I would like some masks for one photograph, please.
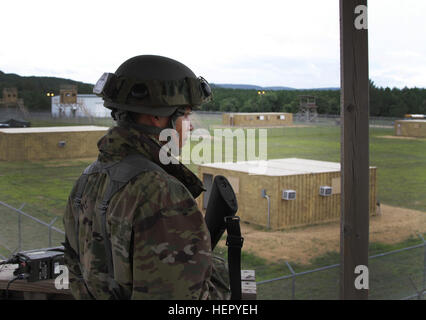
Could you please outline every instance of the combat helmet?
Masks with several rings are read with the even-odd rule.
[[[115,73],[104,73],[94,87],[93,92],[104,99],[104,107],[114,110],[124,110],[126,111],[166,117],[171,116],[182,107],[191,106],[193,110],[198,109],[201,104],[211,99],[212,93],[211,89],[207,81],[201,77],[196,77],[193,71],[183,64],[175,60],[166,57],[151,55],[140,55],[129,59],[120,65]]]

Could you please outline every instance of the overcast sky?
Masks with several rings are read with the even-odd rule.
[[[132,56],[143,54],[156,54],[176,59],[190,67],[195,73],[214,83],[232,83],[303,88],[340,86],[339,0],[260,1],[240,0],[189,1],[133,0],[110,1],[86,0],[53,0],[27,1],[2,1],[0,8],[0,70],[7,73],[16,73],[20,75],[55,76],[91,83],[95,83],[103,72],[114,72],[121,63]],[[425,39],[426,23],[426,0],[369,0],[368,23],[369,32],[370,78],[380,87],[426,87],[426,43]]]

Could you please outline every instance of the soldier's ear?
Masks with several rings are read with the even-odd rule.
[[[169,119],[169,117],[153,116],[154,115],[150,116],[150,121],[151,125],[155,126],[156,127],[161,128],[163,129],[168,127]]]

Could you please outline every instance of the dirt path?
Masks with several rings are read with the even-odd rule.
[[[280,260],[286,260],[304,264],[308,264],[311,259],[331,251],[339,252],[340,248],[340,221],[331,223],[282,231],[265,232],[245,223],[241,223],[242,234],[245,240],[243,250],[253,253],[260,257],[272,262],[276,262]],[[391,244],[401,242],[412,236],[417,237],[416,233],[422,233],[426,232],[426,213],[419,211],[408,209],[393,207],[381,204],[381,215],[371,217],[370,222],[370,242],[378,242]]]
[[[376,136],[380,138],[392,139],[409,140],[418,140],[422,141],[426,140],[425,138],[421,137],[415,137],[399,136],[393,136],[386,135],[382,136]]]

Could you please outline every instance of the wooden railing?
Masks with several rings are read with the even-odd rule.
[[[25,280],[16,280],[9,284],[10,280],[14,279],[13,271],[17,268],[17,264],[7,264],[5,265],[0,265],[0,299],[6,299],[6,294],[8,299],[15,300],[72,300],[74,299],[69,289],[62,289],[60,290],[56,289],[55,284],[53,279],[34,282],[28,282]],[[255,270],[241,270],[242,290],[242,300],[256,300],[256,293]]]

